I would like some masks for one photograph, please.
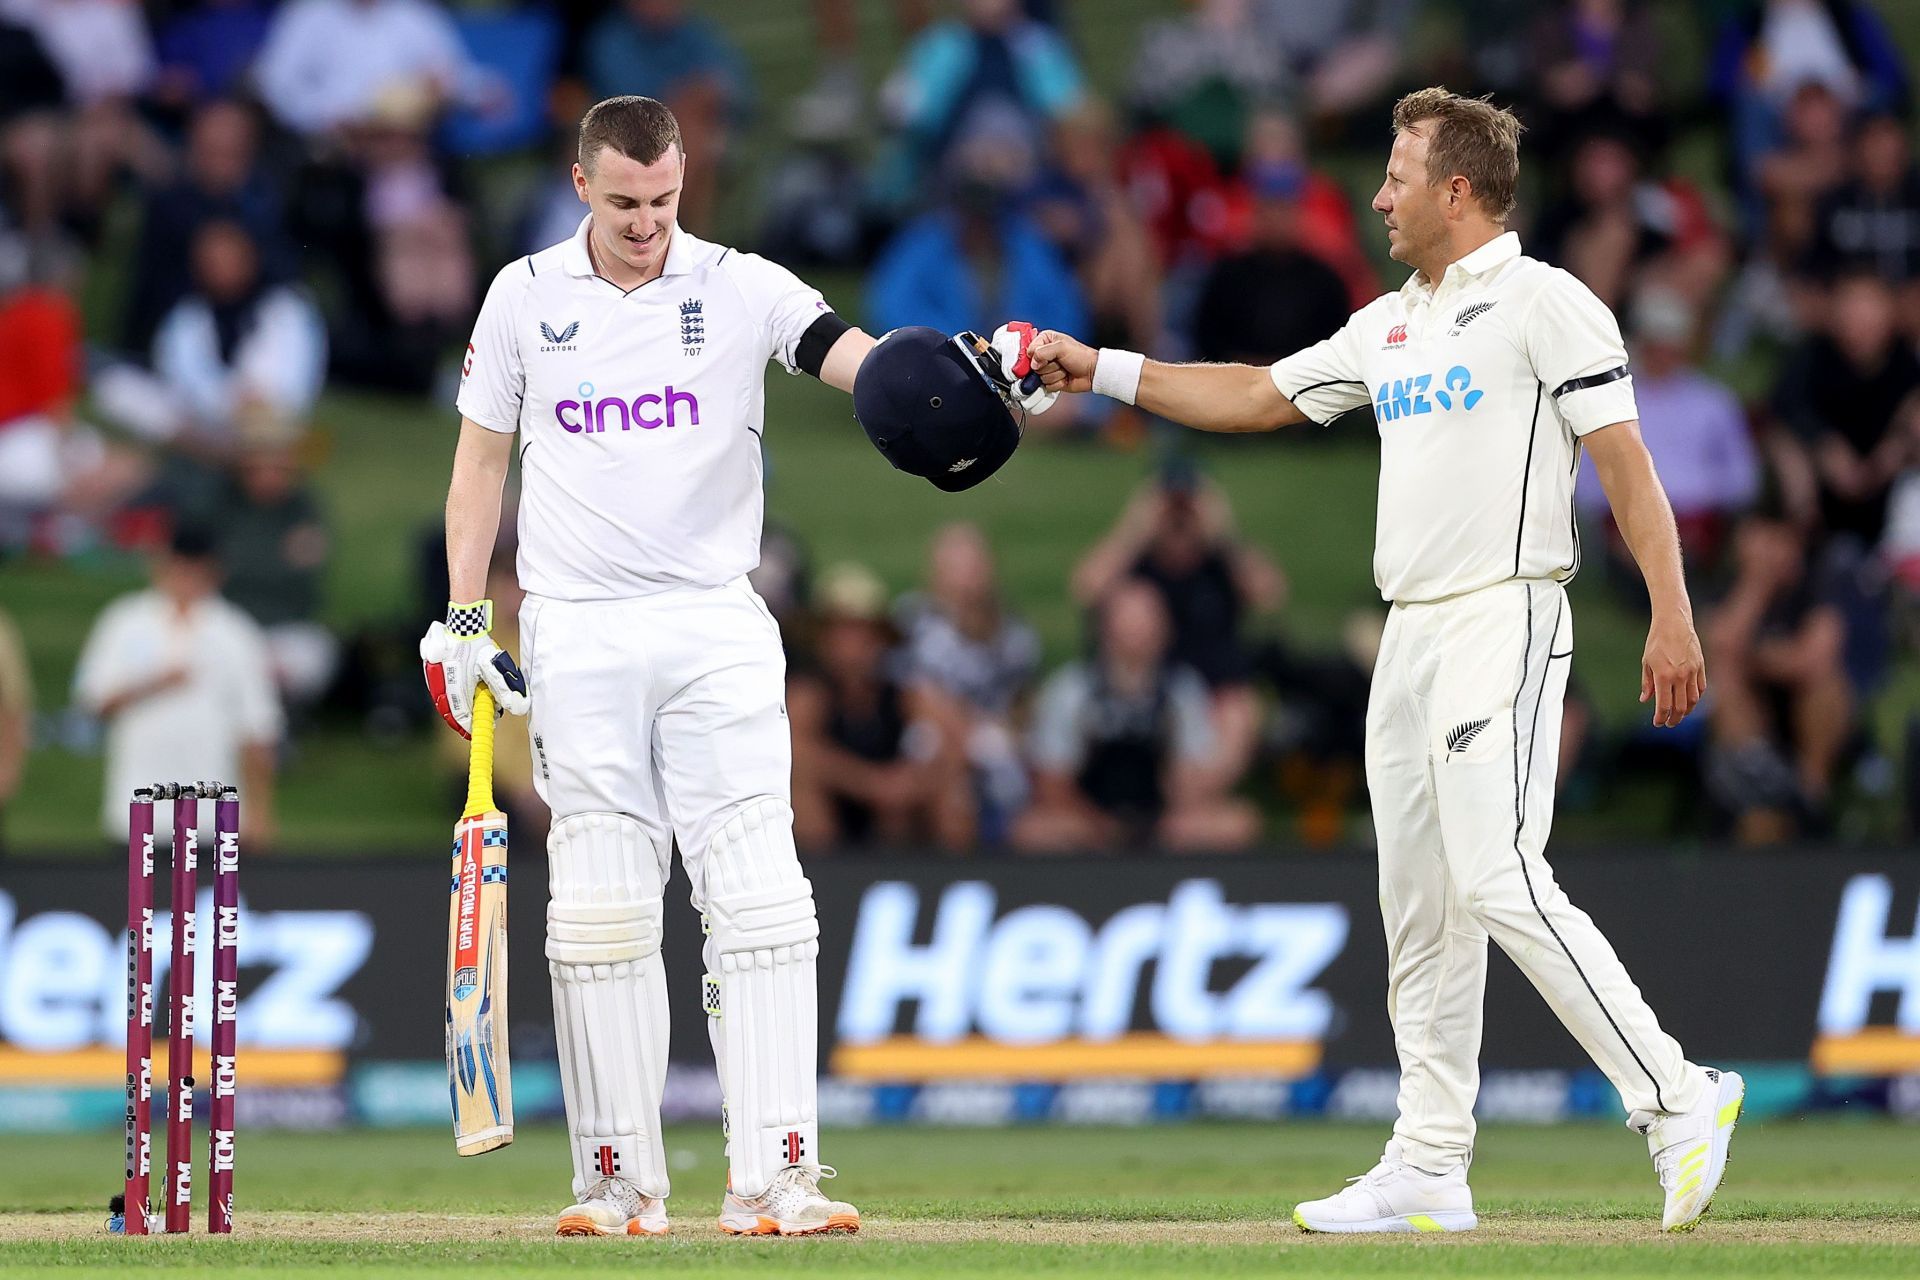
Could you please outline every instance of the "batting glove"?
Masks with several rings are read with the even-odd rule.
[[[529,707],[525,677],[511,656],[499,647],[490,637],[493,609],[490,599],[467,604],[449,604],[446,621],[432,623],[419,645],[425,679],[435,707],[443,719],[464,737],[471,737],[473,692],[483,679],[493,693],[497,713],[527,714]]]
[[[1052,406],[1060,393],[1044,389],[1038,374],[1032,368],[1029,349],[1036,335],[1035,325],[1024,322],[1011,322],[996,329],[990,341],[971,333],[960,334],[958,340],[974,354],[976,363],[1010,405],[1017,406],[1029,414],[1042,414]]]

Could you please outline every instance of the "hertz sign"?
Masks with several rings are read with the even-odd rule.
[[[1892,878],[1878,873],[1853,876],[1842,889],[1818,1012],[1818,1035],[1811,1055],[1814,1068],[1823,1074],[1884,1076],[1920,1072],[1920,904],[1920,894],[1896,894]],[[1882,1017],[1875,1019],[1876,1004],[1886,1006]]]
[[[912,884],[886,880],[867,887],[858,904],[828,1069],[847,1079],[917,1082],[962,1078],[1063,1081],[1096,1076],[1186,1080],[1222,1076],[1299,1076],[1317,1069],[1335,1015],[1334,999],[1314,985],[1349,941],[1348,907],[1338,903],[1232,903],[1216,880],[1199,878],[1178,881],[1163,901],[1133,903],[1100,920],[1071,905],[1042,902],[1002,911],[993,884],[969,879],[926,893]]]

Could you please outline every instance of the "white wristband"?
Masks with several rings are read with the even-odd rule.
[[[1140,353],[1121,349],[1101,348],[1097,354],[1096,364],[1092,377],[1092,391],[1130,405],[1135,403],[1146,357]]]

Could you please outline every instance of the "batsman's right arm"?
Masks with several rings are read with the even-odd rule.
[[[487,572],[497,538],[504,484],[512,457],[515,436],[483,427],[464,418],[454,460],[445,513],[450,599],[457,602],[476,601],[485,597]]]

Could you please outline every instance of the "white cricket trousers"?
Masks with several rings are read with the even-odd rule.
[[[1695,1105],[1702,1078],[1658,1021],[1594,921],[1567,900],[1543,855],[1553,814],[1563,700],[1573,649],[1571,612],[1563,587],[1550,580],[1515,580],[1443,600],[1392,606],[1374,673],[1367,722],[1366,765],[1378,843],[1380,896],[1389,958],[1388,1003],[1401,1070],[1395,1133],[1404,1159],[1419,1168],[1443,1173],[1472,1157],[1489,936],[1506,951],[1618,1090],[1627,1110],[1684,1111]]]

